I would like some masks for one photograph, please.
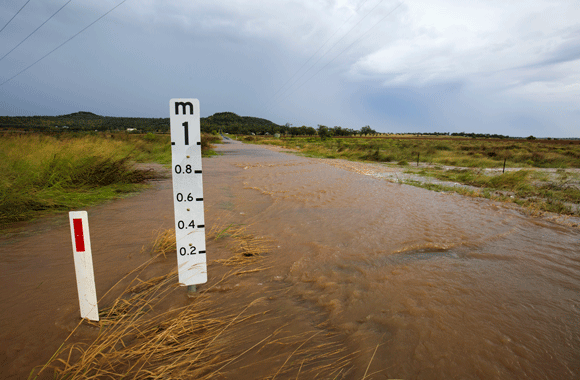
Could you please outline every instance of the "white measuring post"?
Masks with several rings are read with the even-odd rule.
[[[81,317],[95,321],[99,320],[93,265],[88,220],[88,216],[86,211],[74,211],[69,213],[75,268],[80,307]]]
[[[195,289],[195,285],[207,282],[206,246],[205,233],[202,170],[200,122],[200,108],[198,99],[170,99],[170,120],[172,159],[172,167],[175,225],[179,283],[189,286],[190,291]]]

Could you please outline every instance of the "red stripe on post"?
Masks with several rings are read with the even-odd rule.
[[[75,239],[75,243],[76,251],[79,252],[85,252],[84,236],[83,231],[82,219],[78,218],[79,219],[73,219],[73,226]]]

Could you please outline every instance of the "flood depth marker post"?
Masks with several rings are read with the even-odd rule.
[[[179,283],[187,285],[189,294],[195,291],[195,285],[207,282],[206,251],[201,154],[200,113],[199,99],[170,99],[170,119],[173,187],[175,224]]]
[[[99,321],[99,318],[94,275],[88,220],[88,216],[86,211],[74,211],[69,213],[69,217],[71,229],[71,236],[73,249],[75,269],[79,299],[81,317],[95,321]]]

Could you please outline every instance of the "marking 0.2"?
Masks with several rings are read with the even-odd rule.
[[[174,208],[179,282],[184,285],[194,285],[207,282],[206,250],[201,155],[200,108],[198,99],[170,99],[170,119]]]

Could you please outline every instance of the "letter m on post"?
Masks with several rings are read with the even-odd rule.
[[[192,103],[190,102],[176,102],[175,105],[175,114],[178,115],[179,115],[179,109],[181,106],[182,114],[186,115],[187,113],[187,108],[189,108],[189,114],[193,115],[194,113],[194,108]]]

